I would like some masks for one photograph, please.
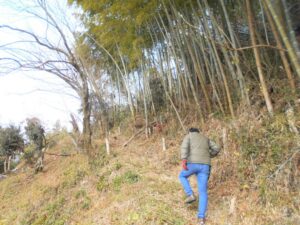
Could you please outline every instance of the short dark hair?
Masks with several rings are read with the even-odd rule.
[[[193,127],[189,129],[189,132],[195,132],[199,133],[200,132],[198,128],[193,128]]]

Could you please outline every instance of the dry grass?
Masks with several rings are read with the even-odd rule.
[[[123,149],[122,144],[126,141],[126,137],[115,135],[111,138],[112,154],[103,158],[103,152],[99,154],[100,158],[90,163],[84,155],[78,154],[71,157],[61,157],[46,155],[45,171],[35,175],[31,169],[20,172],[0,182],[0,224],[10,225],[15,224],[56,224],[135,225],[189,225],[196,224],[197,203],[187,206],[183,204],[183,192],[177,177],[180,170],[179,161],[179,146],[182,137],[168,135],[167,142],[168,148],[166,152],[162,152],[161,141],[159,134],[148,139],[141,137],[136,139]],[[213,161],[213,168],[209,186],[208,225],[232,224],[249,225],[268,224],[300,224],[299,209],[295,206],[295,202],[299,197],[299,192],[280,191],[270,190],[266,192],[268,196],[263,199],[259,185],[252,185],[239,179],[238,174],[238,161],[241,156],[237,144],[228,138],[225,150],[218,158]],[[211,119],[209,128],[204,126],[204,132],[215,137],[222,136],[223,127],[228,127],[228,136],[233,128],[215,119]],[[57,152],[62,145],[65,151],[72,152],[67,140],[62,140],[50,151]],[[103,143],[98,141],[97,145],[99,151],[103,151]],[[191,179],[192,185],[196,191],[196,179]],[[239,126],[237,123],[231,126]]]

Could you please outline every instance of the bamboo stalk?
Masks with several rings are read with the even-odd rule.
[[[296,88],[295,83],[290,66],[285,52],[281,51],[279,51],[280,56],[283,63],[289,83],[293,93],[294,95],[296,92]],[[267,19],[268,19],[271,29],[274,35],[275,40],[279,48],[283,48],[283,46],[282,44],[278,33],[273,20],[268,10],[266,10]],[[265,5],[265,2],[264,3]]]
[[[288,54],[298,76],[300,79],[300,64],[296,53],[294,48],[292,46],[285,31],[284,27],[276,13],[271,1],[272,0],[263,0],[263,1],[265,4],[265,9],[269,11],[273,18],[278,30],[287,49]]]
[[[281,0],[284,11],[284,13],[286,21],[287,27],[292,44],[293,47],[296,51],[299,50],[299,46],[295,36],[295,34],[294,30],[292,26],[292,22],[289,14],[290,14],[286,1],[287,0]]]
[[[223,66],[223,65],[218,54],[218,52],[216,46],[214,42],[208,42],[211,46],[212,52],[214,56],[214,60],[215,60],[221,75],[223,82],[225,90],[226,96],[228,103],[228,105],[232,118],[236,118],[235,117],[232,100],[229,88],[228,83]],[[207,32],[210,39],[212,39],[213,36],[209,27],[209,23],[206,18],[205,16],[203,18],[203,26]],[[198,2],[199,7],[202,11],[203,13],[204,16],[205,14],[205,10],[203,8],[199,0]]]
[[[6,159],[4,161],[4,173],[8,172],[7,171],[7,165],[8,161],[6,156]]]
[[[273,108],[269,95],[265,81],[264,74],[263,74],[261,62],[258,50],[257,48],[253,48],[253,50],[257,67],[257,69],[260,81],[261,87],[262,92],[266,103],[267,109],[270,115],[272,116],[273,114]],[[248,17],[249,29],[251,40],[252,45],[254,46],[257,44],[256,43],[253,19],[252,11],[251,7],[250,0],[246,0],[246,4],[247,12]]]

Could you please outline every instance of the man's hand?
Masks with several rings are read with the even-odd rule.
[[[182,167],[184,170],[188,170],[187,165],[187,161],[188,160],[184,159],[182,161]]]

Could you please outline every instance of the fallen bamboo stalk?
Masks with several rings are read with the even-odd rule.
[[[75,154],[65,154],[51,153],[45,152],[44,154],[58,156],[66,157],[71,156],[77,155]]]
[[[279,173],[285,166],[288,162],[290,162],[299,152],[300,154],[300,148],[299,148],[294,149],[298,151],[296,151],[284,162],[280,165],[279,165],[277,170],[272,174],[269,177],[268,175],[268,179],[275,178],[276,178],[276,177]]]
[[[127,146],[132,140],[144,131],[144,128],[142,128],[134,134],[128,141],[123,144],[123,148]]]

